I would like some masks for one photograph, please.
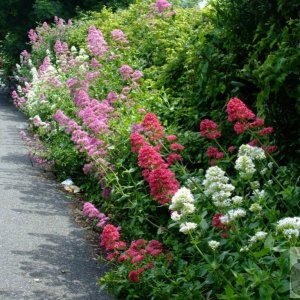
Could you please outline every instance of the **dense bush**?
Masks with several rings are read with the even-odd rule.
[[[299,217],[293,217],[299,210],[299,193],[297,168],[281,167],[273,157],[281,158],[276,149],[284,147],[278,138],[285,127],[275,128],[267,126],[274,119],[271,114],[280,103],[265,106],[272,92],[260,89],[258,78],[266,83],[257,72],[266,63],[254,64],[259,49],[249,47],[253,40],[251,33],[256,33],[260,21],[250,23],[239,44],[237,33],[229,28],[253,8],[246,0],[241,7],[230,6],[230,1],[217,1],[203,11],[194,8],[174,10],[169,2],[161,0],[154,3],[150,1],[138,1],[127,10],[114,13],[107,9],[85,16],[73,24],[57,19],[54,25],[45,24],[30,32],[31,53],[23,51],[16,76],[21,86],[12,94],[15,104],[31,119],[31,127],[35,135],[32,141],[22,133],[23,139],[31,146],[38,146],[31,156],[37,163],[52,167],[60,178],[70,177],[80,186],[89,202],[84,204],[83,211],[101,229],[100,244],[115,267],[98,281],[121,299],[281,299],[287,297],[289,290],[289,247],[299,246],[300,224]],[[296,75],[296,63],[285,71]],[[267,60],[273,50],[266,49],[263,57]],[[261,43],[265,36],[262,32],[257,38]],[[234,95],[244,95],[245,103]],[[269,22],[267,12],[262,22]],[[257,106],[258,114],[251,108]],[[298,55],[295,51],[288,58]],[[232,19],[224,21],[232,13]],[[276,52],[281,48],[278,41]]]

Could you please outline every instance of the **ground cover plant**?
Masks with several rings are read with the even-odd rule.
[[[30,118],[30,127],[35,136],[32,142],[23,132],[22,137],[30,147],[38,146],[31,156],[38,163],[52,167],[60,180],[70,176],[83,191],[88,201],[83,206],[83,214],[94,222],[100,233],[99,244],[106,252],[106,257],[115,267],[99,280],[100,287],[108,287],[111,292],[121,299],[285,299],[289,292],[289,248],[299,245],[300,224],[299,209],[299,176],[293,165],[282,166],[281,145],[269,119],[263,118],[238,97],[240,89],[234,89],[227,93],[226,78],[221,100],[219,91],[213,96],[213,80],[219,84],[218,77],[204,78],[206,60],[201,56],[203,73],[198,74],[203,88],[199,95],[207,93],[203,102],[195,104],[197,100],[189,80],[196,75],[194,56],[209,50],[213,59],[220,58],[220,48],[205,42],[216,28],[213,22],[214,11],[176,8],[166,0],[139,1],[127,10],[116,13],[107,10],[87,16],[78,22],[67,22],[57,17],[53,25],[45,23],[29,33],[32,52],[23,51],[15,76],[21,85],[12,94],[15,105]],[[222,76],[222,64],[219,69],[213,63],[213,73]],[[174,71],[184,63],[184,71]],[[235,79],[234,70],[229,77]]]

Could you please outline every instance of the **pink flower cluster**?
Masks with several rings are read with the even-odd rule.
[[[74,100],[76,105],[82,109],[78,112],[78,116],[82,119],[84,124],[92,130],[96,135],[99,134],[108,133],[109,129],[108,121],[114,109],[110,104],[108,100],[104,100],[100,102],[95,99],[91,99],[86,91],[80,90]]]
[[[48,56],[46,56],[43,61],[43,62],[40,66],[38,71],[39,75],[45,74],[51,65],[50,57]]]
[[[89,202],[85,202],[83,206],[83,214],[89,218],[98,219],[97,225],[95,226],[99,227],[103,227],[109,220],[109,218],[104,214],[99,212],[99,211],[93,204]]]
[[[69,49],[68,48],[68,44],[65,42],[63,42],[62,44],[60,40],[56,40],[54,47],[54,51],[58,54],[62,54],[66,53]]]
[[[141,124],[141,130],[143,131],[144,135],[137,132],[133,132],[130,137],[132,145],[132,153],[138,153],[138,165],[143,168],[142,174],[144,178],[150,185],[150,193],[156,201],[163,205],[171,201],[172,197],[179,188],[179,184],[175,177],[175,174],[169,169],[169,165],[177,161],[182,159],[181,155],[175,152],[171,153],[165,160],[160,152],[162,146],[161,141],[164,137],[164,130],[154,113],[147,113],[144,118]],[[180,151],[185,148],[179,143],[172,143],[169,147],[171,151]],[[177,136],[167,136],[167,140],[172,141],[176,140]],[[148,142],[145,137],[145,135],[149,140]]]
[[[124,64],[119,68],[119,72],[124,80],[132,79],[132,80],[135,84],[139,79],[143,77],[143,73],[140,71],[135,71],[128,65]]]
[[[101,164],[105,163],[103,158],[104,158],[107,152],[106,153],[104,142],[99,140],[96,138],[91,136],[85,131],[73,120],[67,117],[62,111],[58,110],[53,117],[53,118],[60,126],[65,128],[65,133],[71,133],[71,140],[75,143],[77,148],[80,152],[84,152],[88,155],[90,159]]]
[[[156,5],[157,5],[157,9],[158,13],[163,13],[164,11],[172,6],[173,5],[166,0],[157,0]]]
[[[43,144],[40,140],[38,135],[35,135],[32,137],[27,136],[26,132],[22,130],[21,130],[19,134],[21,139],[22,139],[28,148],[29,150],[28,155],[31,161],[35,163],[44,168],[49,168],[53,165],[53,161],[49,159],[49,152],[48,150]]]
[[[93,55],[101,57],[102,56],[108,51],[108,46],[103,36],[102,32],[95,27],[96,26],[92,26],[89,28],[88,35],[88,46],[89,50]]]
[[[116,30],[111,31],[111,33],[113,41],[115,41],[121,44],[128,44],[127,36],[126,35],[123,31],[119,29],[114,29]]]
[[[19,94],[15,91],[13,91],[11,95],[13,100],[13,104],[18,108],[22,109],[23,108],[25,103],[26,103],[26,99],[23,97],[19,96]]]

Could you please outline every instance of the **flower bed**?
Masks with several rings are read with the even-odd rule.
[[[116,266],[99,280],[100,286],[107,287],[121,299],[145,298],[150,299],[283,299],[289,292],[289,276],[288,251],[291,246],[299,246],[299,216],[297,218],[299,189],[294,172],[278,165],[275,159],[277,148],[272,141],[273,128],[265,126],[264,121],[248,108],[244,102],[236,97],[224,102],[229,123],[219,125],[208,117],[198,121],[200,130],[191,137],[183,124],[168,124],[163,117],[172,113],[165,90],[153,88],[159,64],[168,57],[149,49],[149,55],[162,55],[158,61],[149,59],[148,66],[138,51],[149,45],[146,39],[148,32],[153,34],[152,26],[161,34],[160,25],[167,24],[174,29],[179,25],[174,20],[178,15],[167,1],[133,5],[130,10],[140,9],[141,17],[150,29],[142,34],[142,30],[137,33],[145,38],[138,48],[124,30],[111,22],[103,32],[94,24],[79,26],[57,19],[53,27],[46,24],[30,32],[33,53],[23,52],[17,76],[21,86],[12,95],[16,105],[31,118],[31,128],[37,135],[45,150],[42,162],[50,162],[60,178],[71,176],[84,192],[88,202],[84,204],[83,211],[102,230],[98,244],[108,252],[106,258]],[[174,41],[182,41],[175,32],[173,40],[159,43],[159,47],[170,51]],[[82,48],[72,46],[75,32],[84,31],[77,44],[84,43]],[[194,153],[198,147],[199,157],[190,161],[189,152]],[[123,11],[123,23],[132,15]],[[183,10],[181,18],[191,13]],[[181,32],[185,33],[190,30],[187,25]]]

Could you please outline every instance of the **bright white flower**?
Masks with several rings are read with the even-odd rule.
[[[235,163],[235,168],[239,173],[240,177],[244,179],[250,179],[256,171],[255,166],[251,158],[245,155],[239,157],[238,158]]]
[[[273,184],[273,180],[268,180],[267,183],[267,185],[272,185]]]
[[[179,210],[191,211],[190,213],[194,212],[195,208],[193,204],[195,201],[193,196],[190,190],[185,187],[182,187],[174,194],[171,201],[170,210],[176,211],[174,210],[181,211]],[[193,205],[188,205],[188,204],[192,204]]]
[[[220,168],[215,166],[209,168],[206,172],[205,177],[203,184],[205,188],[204,193],[206,196],[211,197],[215,206],[220,207],[227,207],[231,205],[231,199],[230,199],[232,192],[235,188],[233,185],[228,183],[229,178],[225,176],[225,172]]]
[[[266,158],[266,157],[265,153],[263,149],[258,147],[247,145],[249,144],[244,144],[240,146],[238,153],[238,157],[245,156],[246,156],[252,159],[253,160],[262,160]]]
[[[70,50],[74,53],[78,52],[77,51],[76,47],[74,46],[72,46]]]
[[[182,216],[176,211],[175,211],[171,213],[171,219],[174,221],[179,221],[180,220]]]
[[[300,217],[287,217],[282,219],[277,222],[277,230],[280,232],[289,239],[293,238],[293,237],[297,238],[299,237],[300,229]]]
[[[300,229],[300,217],[287,217],[282,219],[277,222],[277,229],[280,231],[291,228],[296,229]]]
[[[208,242],[209,247],[214,251],[219,247],[220,243],[220,242],[213,240],[212,240]]]
[[[192,214],[195,210],[195,206],[191,203],[183,203],[183,206],[181,211],[183,215]]]
[[[229,224],[230,222],[240,218],[242,218],[246,216],[246,212],[245,210],[241,208],[236,208],[238,209],[233,209],[228,211],[224,216],[220,217],[220,221],[225,225]]]
[[[258,203],[254,203],[250,206],[249,210],[252,212],[260,212],[262,209],[261,205],[258,204]]]
[[[268,168],[272,169],[273,167],[273,163],[271,162],[268,163]]]
[[[184,222],[186,223],[182,223],[181,222],[179,231],[185,234],[189,234],[188,233],[193,231],[197,228],[197,224],[192,222]]]
[[[234,196],[232,199],[233,204],[238,205],[239,205],[243,202],[243,198],[239,196]]]
[[[257,241],[261,241],[265,239],[268,233],[263,231],[257,231],[259,232],[255,232],[257,233],[249,239],[249,243],[252,244],[256,243]]]

